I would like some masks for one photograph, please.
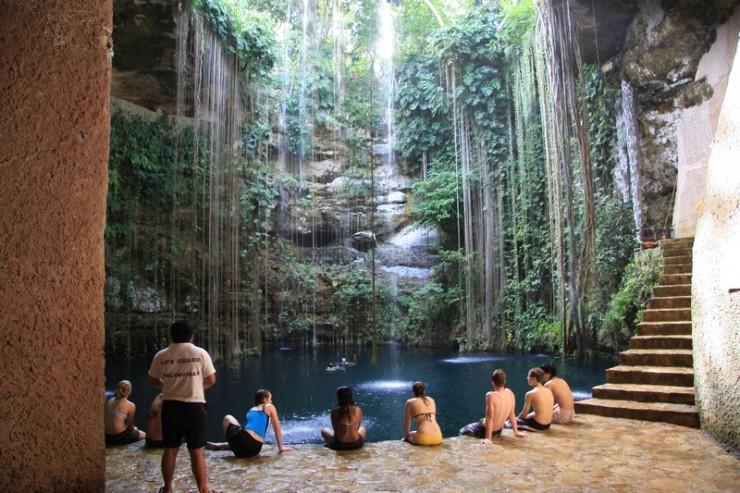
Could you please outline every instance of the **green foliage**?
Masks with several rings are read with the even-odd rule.
[[[172,179],[173,175],[185,171],[181,164],[175,160],[175,144],[171,123],[165,115],[156,120],[146,121],[139,117],[128,117],[118,112],[111,117],[108,210],[108,224],[120,212],[129,199],[136,197],[147,198],[148,205],[167,210],[189,201],[188,189]]]
[[[620,347],[624,347],[629,339],[634,333],[637,325],[640,321],[664,268],[664,261],[661,250],[656,248],[639,252],[628,265],[618,291],[614,294],[598,329],[598,342],[603,346],[618,352]]]
[[[368,272],[355,268],[332,271],[332,279],[331,283],[333,288],[332,297],[332,323],[338,331],[346,336],[357,336],[369,329],[369,321],[371,317],[372,295],[372,285]],[[369,333],[365,332],[366,341],[371,340]]]
[[[618,164],[618,156],[617,131],[614,119],[614,111],[617,95],[615,90],[606,84],[597,66],[587,66],[584,71],[585,85],[584,93],[586,98],[590,141],[590,149],[594,179],[595,184],[607,195],[613,187],[613,170]]]
[[[442,338],[445,343],[449,338],[451,320],[454,315],[456,306],[458,300],[457,293],[436,282],[430,282],[416,290],[403,296],[400,301],[400,316],[398,321],[399,339],[405,342],[418,344],[429,343],[431,337],[435,334],[443,334]]]
[[[452,144],[451,139],[453,134],[450,120],[446,114],[449,110],[448,98],[439,71],[439,64],[435,57],[416,56],[408,59],[397,66],[399,85],[396,97],[396,116],[397,146],[403,156],[413,163],[416,171],[423,155],[427,153],[431,156]]]
[[[274,26],[271,16],[252,10],[219,0],[192,0],[195,7],[199,9],[222,40],[226,49],[238,56],[244,70],[251,74],[260,75],[266,75],[275,63],[276,56],[273,50],[275,45]]]
[[[429,172],[426,180],[413,183],[412,190],[414,198],[413,205],[413,212],[418,218],[420,223],[425,226],[440,226],[444,230],[450,232],[456,232],[459,208],[458,204],[461,187],[459,174],[453,170],[439,169],[435,168]]]
[[[542,317],[537,320],[531,320],[534,324],[529,324],[524,332],[524,343],[523,348],[525,352],[534,353],[556,353],[562,351],[562,329],[560,323],[556,321],[552,321],[552,317],[540,306],[540,310],[532,307],[532,311],[540,311]]]
[[[177,136],[169,119],[163,116],[155,120],[145,120],[140,117],[116,113],[111,119],[109,170],[109,185],[105,236],[107,276],[118,289],[106,295],[106,309],[111,313],[128,313],[141,300],[142,294],[158,302],[158,296],[168,292],[170,279],[168,275],[175,259],[186,246],[178,231],[171,229],[171,221],[179,217],[196,201],[192,193],[193,181],[202,178],[203,169],[200,161],[189,158],[187,163],[177,156],[193,155],[192,128],[182,128]]]

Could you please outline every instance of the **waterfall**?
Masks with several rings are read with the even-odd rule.
[[[394,74],[394,60],[395,38],[393,6],[389,0],[379,0],[379,36],[377,44],[377,54],[379,63],[378,72],[381,82],[381,89],[384,106],[383,125],[381,135],[385,138],[387,147],[385,152],[386,176],[392,177],[395,173],[394,141],[395,137],[394,112],[395,79]]]
[[[637,113],[637,103],[635,91],[629,82],[623,80],[621,84],[621,97],[617,114],[617,124],[619,144],[619,166],[615,171],[615,181],[622,195],[623,202],[632,201],[635,227],[638,236],[642,237],[643,222],[641,192],[639,136]]]
[[[193,139],[196,151],[188,174],[194,203],[198,204],[190,233],[198,236],[201,243],[207,245],[205,253],[191,251],[193,283],[191,287],[197,295],[197,314],[201,326],[206,329],[209,350],[214,358],[237,356],[241,350],[239,329],[240,323],[241,271],[240,249],[238,241],[240,226],[240,185],[238,167],[240,163],[241,112],[240,103],[239,66],[237,57],[224,48],[220,37],[211,28],[200,13],[180,4],[178,9],[177,70],[177,114],[180,128],[186,117],[193,117]],[[192,100],[186,100],[185,93],[192,90]],[[178,306],[184,300],[173,300],[173,305]],[[174,229],[173,235],[182,234],[180,230]]]

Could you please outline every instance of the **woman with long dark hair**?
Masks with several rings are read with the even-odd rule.
[[[354,404],[351,388],[346,386],[337,388],[338,405],[331,411],[331,417],[332,429],[324,427],[321,431],[322,436],[330,448],[337,450],[344,450],[357,449],[363,446],[367,431],[362,425],[363,414],[361,408]]]

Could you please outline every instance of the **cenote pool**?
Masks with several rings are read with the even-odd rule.
[[[603,357],[579,361],[571,359],[554,358],[548,355],[518,355],[483,353],[463,354],[449,350],[379,347],[377,363],[371,363],[370,348],[361,348],[350,354],[327,348],[300,348],[269,349],[260,357],[251,357],[234,367],[216,362],[217,384],[206,392],[209,419],[209,440],[222,442],[221,419],[226,414],[234,414],[242,423],[245,411],[252,406],[254,393],[260,387],[271,391],[280,416],[286,443],[321,443],[320,428],[330,425],[329,413],[336,402],[336,388],[345,385],[353,387],[356,403],[363,408],[369,442],[402,438],[404,403],[411,395],[411,383],[418,379],[427,384],[427,394],[437,400],[438,420],[445,436],[457,435],[459,428],[482,417],[485,409],[484,394],[491,389],[490,374],[497,368],[505,369],[508,379],[507,386],[516,393],[518,414],[524,402],[524,395],[528,389],[526,378],[528,369],[553,359],[558,367],[558,374],[568,381],[577,401],[591,397],[591,387],[604,383],[606,369],[615,365],[615,358]],[[147,409],[157,391],[146,383],[146,376],[150,360],[106,361],[106,389],[113,389],[118,381],[128,378],[133,384],[132,401],[137,405],[136,426],[145,428]],[[351,362],[356,357],[357,363],[340,370],[327,371],[327,364],[345,357]],[[268,434],[268,443],[275,440],[271,430]]]

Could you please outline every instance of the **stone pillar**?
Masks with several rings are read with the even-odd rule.
[[[740,164],[737,159],[740,154],[740,53],[737,53],[719,118],[706,177],[706,186],[698,219],[693,251],[692,302],[693,338],[696,395],[702,426],[719,440],[732,446],[736,451],[740,450],[740,389],[737,382],[740,365]],[[735,32],[735,42],[739,41]]]
[[[104,259],[103,244],[110,124],[108,107],[111,70],[112,0],[91,0],[84,2],[53,2],[38,0],[1,0],[0,5],[0,209],[0,427],[0,491],[105,491],[105,448],[103,439],[104,343],[103,310]]]

